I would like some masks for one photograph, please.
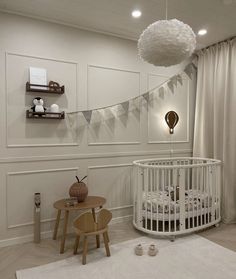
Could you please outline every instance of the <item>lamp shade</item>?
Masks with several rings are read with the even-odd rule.
[[[196,46],[196,38],[195,34],[190,26],[176,19],[169,20],[160,20],[153,23],[146,28],[141,35],[138,41],[138,52],[140,57],[145,61],[156,66],[168,66],[175,65],[180,63],[184,60],[191,56]]]

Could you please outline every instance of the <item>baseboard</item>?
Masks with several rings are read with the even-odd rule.
[[[33,234],[29,234],[29,235],[22,236],[8,239],[0,240],[0,248],[8,246],[20,244],[29,242],[33,242],[34,238],[34,236]],[[42,232],[41,235],[41,239],[46,239],[52,237],[52,231],[48,231],[46,232]]]
[[[126,215],[128,216],[117,217],[112,219],[110,224],[113,225],[111,224],[115,224],[119,223],[132,221],[133,217],[133,215]]]
[[[34,235],[32,234],[28,234],[30,235],[21,236],[13,238],[6,239],[0,240],[0,248],[24,243],[33,242],[34,238]],[[133,216],[131,215],[126,215],[128,216],[123,216],[114,218],[112,219],[110,224],[114,224],[131,221]],[[45,239],[52,238],[53,232],[54,231],[47,231],[45,232],[41,232],[41,239]],[[72,233],[73,231],[72,229],[68,228],[68,233]]]

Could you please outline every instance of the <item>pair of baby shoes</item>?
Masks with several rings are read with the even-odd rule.
[[[156,255],[158,252],[158,250],[154,244],[151,244],[149,247],[148,251],[148,255],[151,256],[156,256]],[[138,244],[135,248],[134,250],[136,255],[141,256],[144,254],[144,250],[141,244]]]

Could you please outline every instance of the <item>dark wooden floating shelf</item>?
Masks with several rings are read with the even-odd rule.
[[[43,113],[35,112],[28,110],[26,112],[26,118],[43,119],[64,119],[65,117],[65,113],[64,111],[57,113],[51,112],[47,112]]]
[[[47,85],[31,84],[28,81],[26,84],[26,92],[34,92],[47,93],[60,94],[64,94],[65,90],[65,86],[54,87]],[[44,88],[46,89],[43,89]]]

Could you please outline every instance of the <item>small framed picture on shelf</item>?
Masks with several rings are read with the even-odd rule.
[[[30,84],[45,85],[47,85],[47,70],[43,68],[30,67],[29,70],[30,80]],[[43,87],[35,87],[31,86],[32,90],[33,88],[40,89],[46,89]]]

